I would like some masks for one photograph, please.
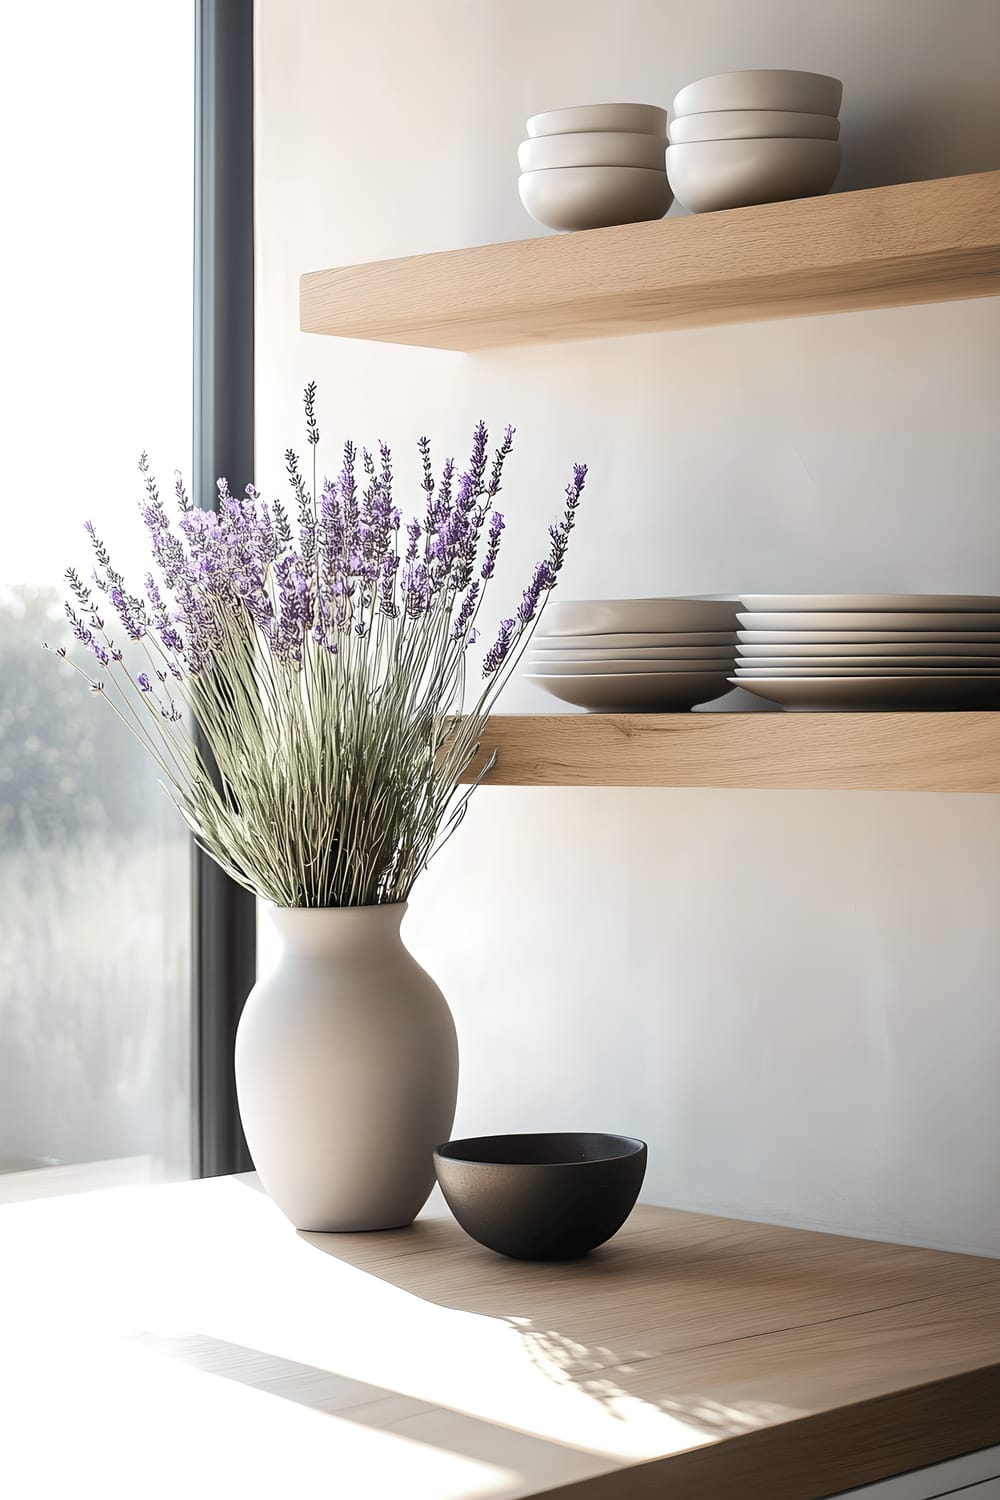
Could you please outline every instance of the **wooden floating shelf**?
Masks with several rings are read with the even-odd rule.
[[[483,755],[465,778],[471,780],[494,748],[498,759],[483,785],[750,788],[822,790],[883,790],[1000,793],[1000,713],[977,712],[889,713],[715,713],[625,715],[495,715],[483,739]]]
[[[1000,170],[721,212],[437,253],[307,273],[301,279],[301,329],[318,334],[465,351],[501,346],[614,336],[704,325],[821,314],[1000,294]]]

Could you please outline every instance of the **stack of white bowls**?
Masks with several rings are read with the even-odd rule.
[[[666,159],[668,177],[678,201],[693,213],[712,211],[825,194],[833,184],[841,163],[838,114],[842,95],[842,82],[826,75],[784,70],[752,70],[715,75],[684,87],[674,98]]]
[[[527,121],[527,139],[519,145],[519,191],[523,205],[531,217],[550,228],[562,231],[583,230],[663,218],[673,200],[665,169],[667,111],[657,106],[638,104],[601,104],[562,109],[535,115]]]
[[[688,709],[728,693],[736,646],[736,601],[699,598],[558,601],[548,604],[528,655],[528,679],[556,698],[594,712],[647,712]]]
[[[898,594],[746,595],[741,600],[738,660],[733,684],[789,708],[875,710],[900,709],[994,709],[1000,707],[1000,596]]]

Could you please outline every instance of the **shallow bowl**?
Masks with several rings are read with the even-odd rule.
[[[579,166],[527,172],[520,176],[518,184],[522,203],[531,217],[550,228],[561,231],[579,231],[663,218],[674,199],[665,171],[626,166]]]
[[[784,138],[692,142],[667,146],[666,159],[668,176],[678,201],[692,212],[699,213],[820,195],[830,190],[840,168],[841,146],[837,141]]]
[[[669,128],[669,139],[672,144],[714,140],[770,138],[803,138],[837,140],[839,136],[839,121],[835,116],[772,110],[728,110],[683,116],[672,121]]]
[[[727,668],[720,672],[660,671],[646,673],[564,674],[541,672],[525,675],[525,680],[532,682],[553,697],[591,712],[606,713],[636,713],[684,711],[713,700],[728,692]]]
[[[709,629],[620,632],[589,634],[560,634],[550,632],[547,617],[532,639],[532,647],[546,651],[557,650],[585,651],[591,649],[599,652],[608,649],[671,649],[708,646],[713,648],[735,644],[737,638],[736,629],[721,630]]]
[[[675,117],[708,112],[742,110],[767,110],[838,115],[844,89],[841,81],[826,75],[793,70],[743,70],[710,76],[683,87],[674,98],[671,114]]]
[[[551,648],[544,644],[533,641],[527,657],[532,661],[570,666],[574,663],[607,663],[606,670],[616,669],[620,663],[660,663],[663,669],[689,669],[693,664],[732,660],[737,656],[737,644],[670,647],[613,647]],[[647,665],[646,670],[657,669]]]
[[[510,1258],[545,1261],[577,1259],[607,1241],[620,1229],[636,1203],[645,1172],[648,1149],[643,1141],[623,1136],[588,1133],[493,1135],[453,1141],[440,1146],[433,1157],[443,1195],[461,1227],[482,1245]]]
[[[527,136],[533,139],[557,134],[587,132],[628,132],[652,135],[665,139],[667,127],[667,111],[663,107],[633,103],[608,103],[572,107],[542,112],[529,118],[526,125]]]
[[[664,171],[665,142],[663,136],[616,131],[570,133],[525,140],[518,148],[518,161],[522,172],[584,166],[631,166],[657,171]]]
[[[545,656],[529,653],[525,660],[526,670],[545,676],[566,676],[623,675],[694,672],[699,674],[732,671],[736,663],[736,652],[733,648],[721,656],[686,658],[655,656],[650,657],[620,658],[589,656],[567,659],[557,653]]]

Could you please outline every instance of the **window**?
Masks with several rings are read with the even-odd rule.
[[[83,521],[92,518],[124,572],[145,571],[136,462],[143,447],[167,488],[176,466],[192,473],[192,397],[194,28],[192,8],[176,0],[60,0],[51,5],[7,7],[0,23],[0,130],[5,141],[6,222],[1,251],[4,344],[0,370],[5,498],[0,568],[0,1199],[55,1187],[189,1174],[192,1168],[190,841],[142,751],[72,669],[40,650],[40,641],[68,644],[62,575],[68,563],[90,571]]]

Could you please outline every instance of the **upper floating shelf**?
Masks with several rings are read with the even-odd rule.
[[[1000,712],[822,713],[702,712],[629,715],[570,714],[493,716],[482,739],[482,754],[463,779],[470,780],[481,770],[486,754],[496,751],[496,763],[483,785],[747,788],[818,790],[880,790],[1000,793]]]
[[[466,351],[503,346],[625,335],[666,329],[1000,295],[1000,170],[721,212],[499,244],[307,273],[301,279],[301,326],[304,331],[351,338]]]

